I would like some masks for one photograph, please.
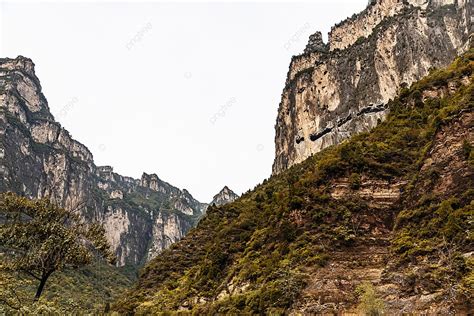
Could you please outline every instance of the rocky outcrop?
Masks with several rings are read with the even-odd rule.
[[[94,164],[93,157],[87,147],[73,139],[69,133],[56,121],[50,112],[39,81],[35,74],[33,61],[23,57],[12,59],[0,59],[0,192],[11,191],[33,198],[49,197],[64,207],[77,210],[86,221],[98,221],[104,224],[108,240],[112,245],[117,256],[119,265],[139,265],[150,259],[181,238],[195,225],[207,206],[194,199],[188,191],[179,189],[163,181],[156,175],[145,174],[139,179],[125,177],[113,172],[113,168],[109,166],[98,167]]]
[[[316,32],[315,34],[311,35],[310,35],[308,43],[304,51],[305,54],[309,54],[315,52],[327,52],[328,48],[326,44],[323,41],[321,32]]]
[[[366,178],[362,178],[359,183],[354,183],[354,181],[350,179],[339,179],[332,184],[331,196],[335,199],[340,199],[347,198],[348,196],[356,198],[356,199],[365,200],[369,206],[377,209],[380,208],[390,207],[398,202],[403,188],[408,183],[405,181],[393,181]]]
[[[179,312],[193,314],[212,314],[360,315],[373,314],[400,315],[404,314],[465,315],[472,311],[472,274],[474,247],[471,236],[474,201],[474,139],[473,90],[474,49],[469,49],[446,68],[435,71],[399,94],[387,104],[390,110],[384,122],[376,128],[323,151],[278,175],[271,177],[233,203],[219,207],[210,207],[205,217],[194,230],[173,247],[151,262],[143,272],[137,285],[112,307],[118,313],[155,314]]]
[[[472,5],[468,0],[378,0],[372,2],[363,12],[348,19],[332,28],[327,46],[322,42],[320,33],[313,34],[303,54],[292,58],[277,117],[275,142],[276,154],[272,173],[278,173],[331,145],[337,144],[355,134],[370,130],[385,118],[388,110],[386,106],[387,102],[394,97],[401,88],[406,87],[424,76],[433,68],[446,66],[457,55],[468,48]]]
[[[220,191],[220,192],[213,197],[213,201],[209,204],[212,205],[219,206],[227,204],[232,202],[239,198],[239,195],[238,195],[231,190],[226,186]]]
[[[372,202],[372,210],[356,219],[357,223],[377,222],[376,228],[370,234],[361,238],[362,242],[355,247],[331,253],[331,264],[325,267],[308,271],[311,277],[305,289],[290,315],[309,314],[327,314],[343,310],[347,313],[360,314],[357,305],[356,284],[367,282],[374,284],[379,297],[385,302],[385,312],[390,315],[428,313],[433,315],[470,314],[459,306],[453,307],[454,298],[439,290],[433,292],[434,285],[437,281],[429,278],[434,266],[441,265],[443,269],[450,270],[444,256],[431,261],[424,258],[406,265],[394,264],[399,258],[389,251],[391,246],[390,238],[393,233],[386,223],[390,223],[391,209],[405,202],[399,194],[391,196],[393,202],[391,206],[379,200],[376,193]],[[442,198],[458,195],[460,196],[474,185],[474,174],[463,153],[463,144],[474,144],[474,112],[466,111],[453,118],[452,122],[442,128],[436,135],[432,146],[424,160],[416,182],[412,184],[416,189],[410,199],[419,200],[428,192]],[[347,190],[345,198],[352,198],[351,194],[355,196],[367,196],[367,183],[356,190]],[[463,256],[472,258],[473,252],[465,252]],[[385,212],[373,211],[388,206]],[[433,170],[437,170],[438,175],[433,179]],[[398,188],[400,183],[393,183],[391,187]]]

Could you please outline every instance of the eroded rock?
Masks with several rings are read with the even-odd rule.
[[[276,153],[273,169],[274,175],[331,145],[337,144],[355,134],[370,130],[383,120],[389,111],[385,106],[400,90],[428,74],[430,69],[444,67],[469,46],[471,4],[465,0],[456,1],[450,0],[378,0],[369,5],[366,10],[333,27],[329,35],[328,51],[320,38],[320,33],[313,34],[304,53],[292,59],[278,112],[275,141]]]

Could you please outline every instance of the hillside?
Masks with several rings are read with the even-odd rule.
[[[136,279],[132,276],[125,276],[128,273],[101,261],[96,261],[91,265],[77,269],[67,269],[53,274],[46,285],[43,296],[37,305],[33,304],[32,299],[38,285],[36,280],[29,278],[25,278],[25,274],[12,274],[10,270],[6,273],[0,269],[0,314],[9,315],[19,313],[18,307],[22,307],[21,312],[25,314],[37,314],[41,312],[48,314],[60,314],[77,312],[97,314],[105,311],[109,305],[127,290]],[[16,299],[11,301],[12,293]]]
[[[102,262],[96,262],[91,265],[80,269],[78,271],[66,270],[52,276],[50,282],[47,286],[45,292],[45,299],[51,302],[57,302],[57,305],[71,312],[76,311],[93,312],[104,311],[106,307],[110,303],[129,288],[135,280],[134,276],[126,277],[126,271],[122,271]]]
[[[200,314],[251,313],[295,313],[371,312],[384,310],[389,314],[424,312],[446,314],[456,311],[462,313],[470,310],[474,290],[472,218],[474,214],[474,112],[474,89],[472,73],[474,66],[474,50],[471,49],[445,69],[431,71],[427,77],[400,91],[398,97],[388,102],[389,115],[371,131],[359,134],[340,144],[328,148],[266,181],[234,202],[223,206],[209,208],[206,215],[186,237],[154,259],[144,268],[136,285],[112,307],[118,312],[143,314],[177,311]]]

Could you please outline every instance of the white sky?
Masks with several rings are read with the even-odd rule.
[[[274,155],[274,124],[291,57],[302,52],[309,35],[320,29],[326,38],[331,26],[365,7],[367,0],[322,0],[303,3],[285,2],[206,2],[168,2],[117,3],[111,2],[1,2],[0,7],[0,56],[13,58],[20,54],[32,59],[53,115],[74,137],[91,149],[97,165],[110,165],[120,174],[139,178],[143,172],[156,173],[162,179],[178,187],[188,189],[199,201],[208,202],[225,184],[240,194],[270,176]]]

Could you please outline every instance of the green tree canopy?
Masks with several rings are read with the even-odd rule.
[[[2,193],[0,197],[0,256],[2,269],[26,274],[38,281],[38,284],[34,300],[39,300],[46,283],[51,274],[66,267],[75,268],[89,264],[95,256],[100,256],[111,263],[115,263],[115,258],[105,237],[105,229],[97,223],[88,225],[82,222],[77,214],[60,207],[46,199],[32,200],[9,193]]]

